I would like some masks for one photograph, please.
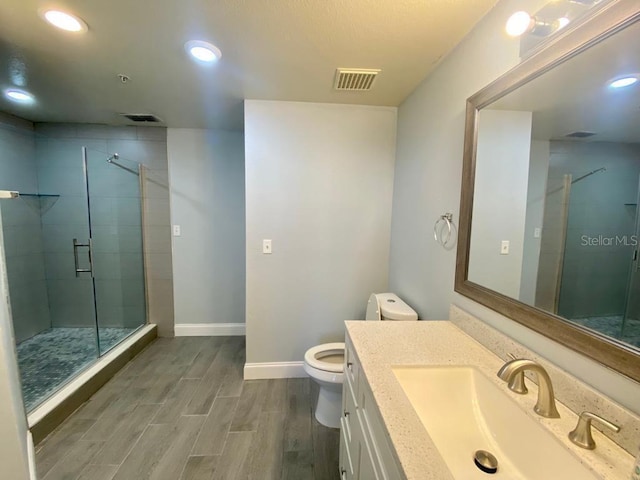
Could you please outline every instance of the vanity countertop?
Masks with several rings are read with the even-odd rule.
[[[605,479],[626,480],[630,475],[634,458],[594,428],[593,436],[598,448],[591,451],[574,446],[568,439],[566,434],[576,426],[577,415],[557,400],[557,405],[561,419],[546,419],[532,412],[537,398],[537,386],[532,382],[527,382],[530,392],[526,395],[518,395],[509,391],[506,384],[497,377],[496,373],[505,362],[449,321],[391,322],[346,321],[346,329],[364,374],[373,394],[400,466],[408,480],[453,479],[451,474],[397,380],[391,367],[401,365],[470,365],[477,368],[498,385],[530,415],[546,427],[572,452],[585,464]]]

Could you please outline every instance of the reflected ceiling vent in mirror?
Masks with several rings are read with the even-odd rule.
[[[156,116],[152,114],[119,114],[122,116],[134,122],[139,123],[162,123],[162,120]]]
[[[335,90],[342,91],[368,91],[372,89],[376,79],[381,70],[377,69],[354,69],[338,68],[336,71],[334,86]]]
[[[596,133],[595,132],[583,131],[576,131],[565,135],[565,137],[570,138],[587,138],[596,135]]]

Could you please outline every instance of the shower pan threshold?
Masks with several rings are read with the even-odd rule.
[[[46,400],[27,415],[28,426],[36,445],[50,433],[83,403],[87,400],[135,356],[157,337],[157,327],[153,324],[149,324],[142,327],[109,351],[81,372],[58,391]]]

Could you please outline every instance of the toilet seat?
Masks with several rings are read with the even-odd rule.
[[[345,348],[345,343],[341,342],[323,344],[313,347],[306,351],[304,358],[306,364],[315,369],[327,372],[338,373],[343,373],[343,363],[338,363],[323,361],[321,358],[332,355],[342,355],[344,358]]]

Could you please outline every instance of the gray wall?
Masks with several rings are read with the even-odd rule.
[[[446,250],[434,242],[432,230],[435,220],[445,212],[453,212],[456,225],[458,221],[466,101],[468,97],[495,79],[518,62],[519,40],[508,38],[504,32],[504,21],[513,12],[524,8],[535,12],[545,1],[531,2],[513,0],[499,3],[441,63],[401,105],[398,112],[397,153],[395,174],[391,239],[390,288],[416,309],[421,319],[447,319],[453,295],[456,249]]]
[[[187,129],[168,129],[168,150],[171,191],[171,212],[172,224],[181,226],[181,236],[173,238],[173,264],[176,324],[245,323],[245,218],[244,135],[240,132]]]
[[[541,241],[548,170],[549,164],[549,141],[531,140],[531,152],[529,164],[526,213],[522,271],[519,300],[530,305],[535,304],[541,245]],[[536,238],[535,233],[536,229],[540,229],[540,233]]]
[[[437,319],[447,319],[449,304],[453,302],[487,323],[517,340],[623,404],[637,409],[637,401],[640,391],[638,384],[474,302],[453,292],[456,252],[444,250],[432,240],[432,226],[437,217],[447,211],[458,212],[461,176],[466,99],[519,62],[519,40],[506,37],[504,30],[504,20],[517,10],[537,11],[547,1],[519,0],[502,0],[482,19],[474,29],[401,106],[398,113],[398,142],[394,189],[390,276],[390,288],[416,307],[422,317]]]
[[[614,315],[622,315],[625,308],[629,272],[633,250],[632,237],[635,233],[636,205],[637,199],[640,176],[640,145],[599,142],[580,143],[551,141],[551,150],[549,176],[560,177],[565,174],[571,174],[574,180],[594,170],[605,167],[606,171],[597,173],[578,181],[571,186],[568,221],[558,314],[568,318]],[[597,240],[598,245],[586,245],[583,239],[585,235],[591,238],[613,239],[612,244]],[[625,236],[629,239],[627,244],[615,240]]]
[[[306,350],[311,346],[344,339],[344,319],[364,318],[367,299],[372,292],[387,291],[389,236],[395,146],[396,108],[283,102],[245,101],[247,316],[247,363],[301,361]],[[273,252],[270,256],[262,254],[262,239],[273,239]]]
[[[532,113],[528,112],[497,110],[485,110],[480,113],[477,144],[476,167],[471,244],[468,275],[470,280],[514,298],[518,298],[521,281],[529,165]],[[501,252],[501,241],[509,241],[509,253],[504,256]]]
[[[50,327],[51,323],[45,274],[40,207],[37,197],[23,197],[16,200],[3,200],[0,204],[3,219],[2,226],[4,234],[7,274],[9,278],[11,305],[16,341],[20,342]],[[3,115],[0,118],[0,189],[15,190],[25,193],[38,193],[36,162],[36,146],[32,123]]]

